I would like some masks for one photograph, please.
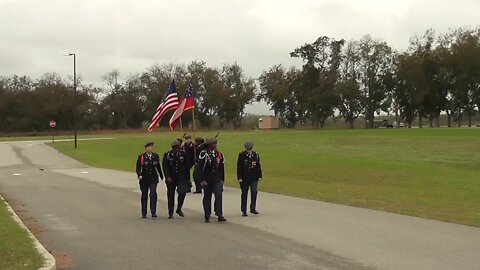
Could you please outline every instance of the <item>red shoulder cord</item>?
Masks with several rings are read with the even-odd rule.
[[[144,153],[142,153],[141,156],[140,163],[141,161],[141,166],[145,165],[144,164]]]

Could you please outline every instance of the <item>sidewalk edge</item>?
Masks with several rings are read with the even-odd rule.
[[[46,250],[46,249],[33,234],[25,225],[18,216],[13,209],[4,198],[0,195],[0,200],[4,202],[5,203],[7,207],[7,211],[10,212],[14,220],[18,223],[20,227],[26,230],[29,237],[33,239],[34,245],[37,250],[39,253],[44,259],[44,266],[38,269],[41,270],[57,270],[56,261],[52,254]]]

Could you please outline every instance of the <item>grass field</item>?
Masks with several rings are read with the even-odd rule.
[[[220,134],[220,149],[226,154],[227,185],[236,186],[235,166],[238,152],[242,150],[242,144],[246,139],[255,141],[257,151],[261,154],[264,177],[260,190],[344,204],[388,211],[471,225],[480,226],[480,129],[379,129],[373,130],[280,131],[270,132],[224,132]],[[120,134],[117,139],[105,141],[87,141],[79,143],[79,148],[75,152],[71,143],[54,143],[55,148],[81,161],[94,166],[133,171],[136,157],[143,149],[143,143],[149,140],[156,141],[156,151],[162,153],[168,149],[168,145],[179,133],[162,133],[149,134]],[[204,137],[213,136],[216,132],[198,134]]]
[[[32,239],[30,239],[25,230],[21,229],[18,225],[12,218],[9,212],[7,211],[5,203],[0,198],[0,269],[16,270],[25,269],[38,269],[43,265],[43,260],[34,247]]]

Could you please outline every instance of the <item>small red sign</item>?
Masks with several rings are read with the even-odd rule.
[[[54,120],[50,120],[49,124],[51,128],[55,128],[56,126],[56,121]]]

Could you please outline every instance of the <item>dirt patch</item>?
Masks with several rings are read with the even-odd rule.
[[[64,269],[69,269],[75,267],[75,264],[73,258],[67,254],[63,252],[55,250],[53,250],[49,252],[55,257],[57,265],[57,269],[59,270]]]

